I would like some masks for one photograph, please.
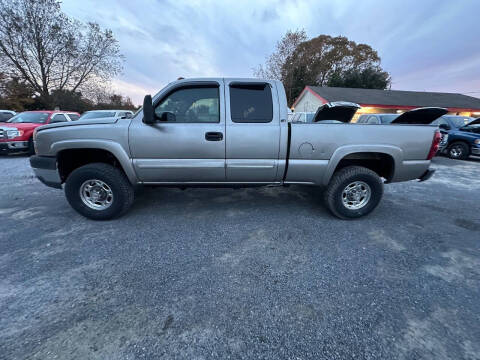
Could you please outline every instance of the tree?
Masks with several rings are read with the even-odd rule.
[[[287,60],[293,53],[299,44],[307,40],[307,36],[305,30],[288,30],[281,40],[277,42],[275,50],[266,60],[265,66],[259,65],[254,71],[254,77],[282,80],[282,70],[285,65]]]
[[[1,73],[0,74],[0,108],[13,110],[18,111],[23,111],[30,108],[34,102],[34,91],[29,85],[22,81],[17,78],[13,78],[9,79],[8,77]]]
[[[129,97],[124,97],[124,96],[112,93],[111,94],[105,93],[103,101],[97,103],[96,108],[101,109],[116,109],[131,110],[135,110],[136,108]]]
[[[97,23],[83,24],[69,17],[61,11],[60,2],[56,0],[0,0],[0,61],[8,73],[27,83],[35,92],[47,107],[52,106],[52,91],[70,91],[74,93],[83,89],[93,82],[108,82],[111,77],[121,72],[123,58],[119,50],[118,42],[114,37],[111,30],[102,30]]]
[[[362,70],[351,69],[343,72],[337,72],[332,75],[327,82],[327,86],[336,87],[361,88],[378,89],[385,89],[389,87],[390,83],[390,78],[389,74],[378,67],[369,67]]]
[[[52,102],[54,108],[58,108],[62,110],[74,111],[82,113],[91,109],[94,107],[94,103],[88,99],[84,98],[81,92],[77,91],[65,90],[53,90],[51,94]]]
[[[350,84],[362,87],[380,88],[383,83],[385,88],[389,86],[390,80],[389,74],[383,71],[380,66],[380,58],[375,50],[368,45],[355,43],[342,36],[334,37],[324,34],[307,41],[305,31],[300,32],[296,37],[290,30],[277,45],[276,51],[267,59],[265,67],[260,66],[254,73],[258,77],[276,78],[282,81],[286,91],[288,103],[292,104],[306,85],[326,86],[328,84]]]

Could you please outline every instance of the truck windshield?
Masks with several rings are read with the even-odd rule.
[[[45,112],[25,112],[16,115],[7,121],[7,123],[36,123],[41,124],[46,123],[47,119],[48,119],[49,113]]]
[[[89,111],[91,112],[87,112],[82,115],[79,120],[83,120],[94,119],[102,118],[115,117],[115,112],[95,111]]]

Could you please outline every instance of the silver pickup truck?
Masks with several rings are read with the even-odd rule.
[[[184,79],[171,83],[153,97],[146,95],[142,109],[129,120],[101,119],[53,124],[37,128],[34,137],[36,156],[31,157],[30,162],[37,177],[48,186],[64,188],[67,200],[73,208],[86,217],[97,220],[114,218],[124,213],[134,201],[134,188],[139,185],[150,185],[184,187],[195,186],[229,186],[233,187],[300,184],[326,187],[324,194],[326,205],[334,215],[344,219],[355,218],[368,214],[377,206],[383,194],[383,184],[415,179],[427,180],[435,170],[429,169],[430,161],[437,151],[440,135],[435,126],[414,125],[368,126],[357,125],[349,122],[359,106],[349,103],[327,104],[319,108],[312,123],[288,123],[287,118],[287,101],[282,83],[274,80],[215,78],[201,79]]]

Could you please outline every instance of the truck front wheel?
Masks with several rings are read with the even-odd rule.
[[[68,201],[73,208],[82,215],[93,220],[106,220],[118,217],[127,211],[132,204],[134,199],[134,192],[132,186],[122,171],[108,164],[102,163],[92,163],[80,167],[74,170],[68,177],[65,184],[65,194]]]
[[[369,214],[379,203],[383,194],[383,181],[375,172],[367,168],[359,166],[348,166],[334,173],[324,194],[326,206],[336,216],[342,219],[351,219],[360,217]]]

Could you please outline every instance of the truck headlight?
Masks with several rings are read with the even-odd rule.
[[[473,141],[475,145],[476,143],[477,145],[480,144],[480,139],[476,139]]]
[[[24,132],[23,130],[13,129],[8,129],[6,132],[8,140],[9,139],[11,139],[22,136]]]

